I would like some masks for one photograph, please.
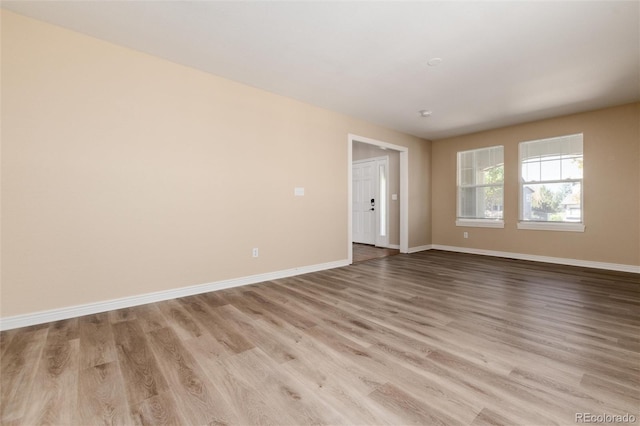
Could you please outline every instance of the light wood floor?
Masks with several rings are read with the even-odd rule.
[[[434,251],[371,260],[343,268],[0,333],[1,424],[6,425],[66,424],[81,425],[116,424],[266,424],[289,425],[316,424],[473,424],[575,424],[576,413],[623,415],[628,412],[638,418],[640,375],[640,277],[635,275]]]

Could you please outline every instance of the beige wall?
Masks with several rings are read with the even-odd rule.
[[[2,15],[2,277],[2,317],[72,306],[304,266],[347,259],[347,182],[349,133],[409,147],[409,248],[430,243],[430,142],[256,89],[4,11]],[[293,197],[295,186],[305,187],[305,197]],[[260,258],[251,259],[251,247],[260,248]]]
[[[630,265],[640,265],[640,103],[627,105],[504,128],[465,136],[439,140],[432,143],[432,163],[433,207],[432,212],[433,244],[500,251]],[[518,215],[518,142],[576,133],[584,133],[584,217],[586,228],[584,233],[522,230],[516,230]],[[456,151],[504,144],[505,170],[505,229],[456,227]],[[463,231],[469,232],[469,239],[463,239]]]
[[[398,151],[388,150],[382,150],[378,147],[374,145],[358,142],[354,142],[353,147],[352,158],[354,161],[380,157],[389,157],[388,181],[389,189],[388,203],[389,221],[389,244],[394,245],[399,245],[400,235],[400,178],[400,156]],[[391,194],[398,194],[398,200],[391,200]]]

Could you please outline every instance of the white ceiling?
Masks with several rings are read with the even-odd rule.
[[[640,2],[633,1],[377,2],[325,2],[99,1],[95,2],[79,1],[2,1],[3,8],[240,82],[429,139],[435,139],[549,117],[611,106],[640,100]],[[438,67],[428,67],[427,61],[435,56],[444,59]],[[419,118],[417,111],[425,108],[434,112],[430,118]]]

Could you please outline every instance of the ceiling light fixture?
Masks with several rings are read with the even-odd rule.
[[[442,63],[442,58],[436,57],[432,58],[427,61],[428,66],[432,67],[436,67]]]
[[[418,111],[419,116],[425,118],[430,117],[432,115],[432,111],[428,110],[422,110]]]

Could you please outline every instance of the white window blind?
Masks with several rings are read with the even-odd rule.
[[[504,166],[504,146],[497,146],[487,148],[458,152],[457,165],[458,176],[457,195],[457,219],[487,220],[503,220]]]

